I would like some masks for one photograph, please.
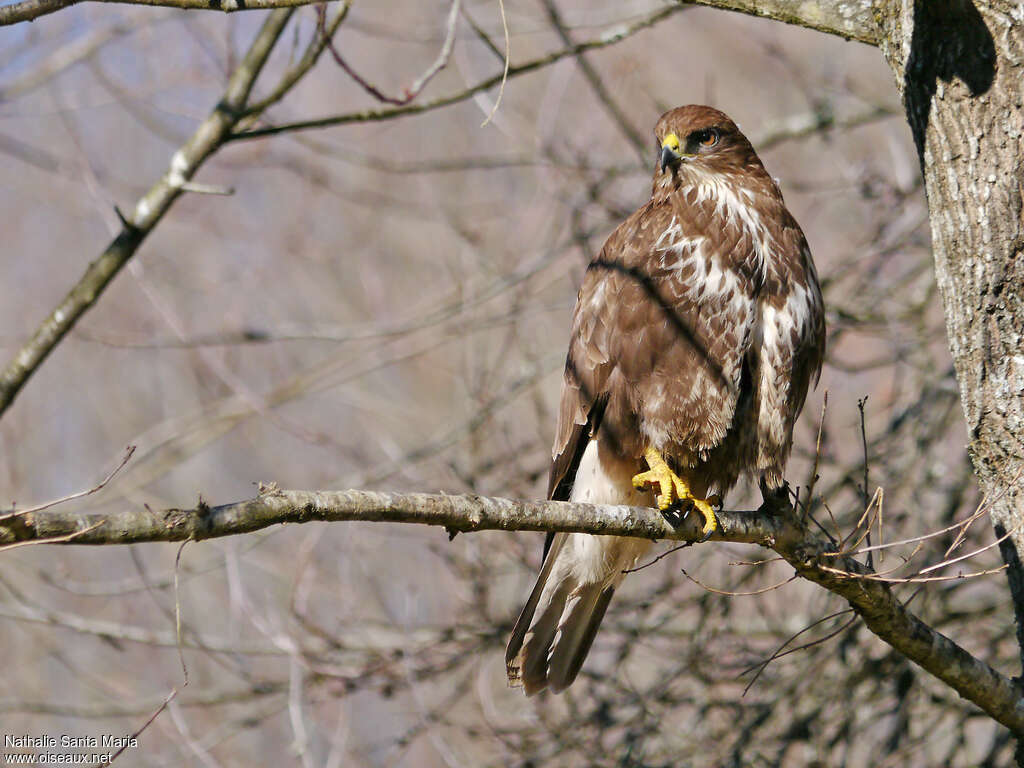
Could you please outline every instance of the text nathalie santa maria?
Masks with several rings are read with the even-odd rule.
[[[42,735],[20,735],[4,734],[4,748],[31,749],[53,749],[57,748],[78,749],[136,748],[138,744],[138,739],[134,737],[108,734],[102,734],[98,736],[76,736],[65,734],[60,736]]]

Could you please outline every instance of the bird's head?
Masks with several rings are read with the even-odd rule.
[[[680,175],[719,173],[731,174],[749,172],[752,165],[760,168],[761,164],[749,142],[727,115],[708,106],[689,105],[670,110],[660,118],[655,129],[658,157],[655,173],[655,185],[669,183]]]

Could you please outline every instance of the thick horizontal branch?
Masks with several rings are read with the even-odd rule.
[[[450,533],[490,530],[563,531],[693,541],[701,538],[701,524],[691,519],[674,528],[662,513],[652,508],[545,501],[520,501],[471,495],[404,494],[366,491],[316,491],[272,490],[249,500],[214,507],[201,503],[193,509],[171,509],[156,511],[144,507],[107,514],[78,514],[61,507],[18,515],[0,516],[0,545],[67,538],[69,543],[97,545],[124,544],[158,541],[194,541],[247,533],[281,523],[359,521],[421,524],[445,527]],[[781,530],[780,518],[749,512],[722,512],[718,538],[769,546]]]
[[[91,2],[100,2],[173,8],[191,10],[209,10],[227,13],[249,10],[265,10],[296,7],[318,3],[325,0],[87,0]],[[8,25],[31,20],[53,13],[86,0],[21,0],[23,1],[0,7],[0,26]]]
[[[360,491],[311,492],[270,489],[249,500],[213,507],[202,502],[194,508],[160,510],[138,508],[103,514],[79,514],[58,506],[34,512],[0,514],[0,545],[9,547],[32,543],[123,544],[143,542],[199,540],[251,532],[277,524],[317,521],[360,521],[425,524],[444,527],[450,534],[486,530],[564,531],[698,542],[701,526],[695,514],[677,524],[656,509],[546,501],[518,501],[469,495],[406,494]],[[1024,734],[1024,689],[910,613],[885,583],[856,577],[870,572],[866,566],[849,556],[834,554],[830,543],[814,535],[789,508],[778,513],[721,511],[715,540],[758,544],[776,551],[803,577],[846,599],[872,632],[1017,734]]]
[[[843,37],[872,45],[879,45],[881,32],[875,21],[872,0],[768,0],[679,0],[684,4],[701,5],[740,12],[787,23]]]

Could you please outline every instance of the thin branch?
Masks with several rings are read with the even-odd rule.
[[[562,59],[573,56],[585,51],[610,46],[628,38],[640,31],[654,25],[681,10],[681,6],[668,6],[651,13],[628,25],[616,25],[594,38],[522,63],[508,67],[507,72],[498,73],[456,93],[427,102],[397,106],[386,109],[345,113],[316,119],[292,122],[236,133],[229,140],[245,140],[283,133],[348,124],[391,120],[400,117],[434,110],[470,99],[477,94],[499,85],[506,80],[541,69]]]
[[[859,413],[863,456],[863,484],[861,490],[865,509],[862,520],[867,516],[873,502],[874,497],[869,498],[869,452],[866,431],[866,415],[865,410],[868,397],[866,396],[858,400],[857,405]],[[869,522],[864,535],[869,547],[872,543],[870,537],[871,523]],[[874,568],[874,552],[869,552],[867,562],[869,568]],[[860,539],[852,546],[856,547],[860,545]],[[881,499],[879,505],[879,515],[881,511]]]
[[[185,661],[182,630],[181,607],[179,583],[180,565],[181,557],[185,547],[188,542],[184,541],[179,547],[176,554],[174,566],[174,603],[175,635],[180,664],[181,664],[183,675],[183,685],[187,686],[189,683],[189,675],[187,665]]]
[[[824,429],[825,417],[827,412],[829,391],[826,389],[823,394],[822,404],[815,445],[814,461],[807,484],[806,497],[804,503],[804,509],[805,515],[810,515],[813,503],[813,498],[815,487],[819,478],[819,474],[822,446],[822,438]]]
[[[53,13],[75,4],[80,0],[23,0],[23,1],[0,8],[0,26],[8,25],[31,20],[47,14]]]
[[[480,127],[485,127],[490,123],[497,111],[501,103],[507,81],[511,58],[511,41],[506,10],[504,4],[504,0],[499,0],[499,11],[502,22],[505,46],[503,57],[503,74],[498,93],[490,112]]]
[[[864,554],[870,551],[876,551],[882,549],[893,549],[897,547],[924,541],[941,536],[955,530],[959,531],[956,541],[961,541],[964,533],[975,520],[987,513],[988,508],[984,499],[978,508],[965,520],[959,521],[944,528],[923,535],[858,549],[846,553],[852,555]],[[953,547],[946,550],[945,556],[948,556]]]
[[[786,142],[805,138],[820,132],[852,129],[881,120],[902,116],[902,112],[879,105],[872,105],[854,114],[838,119],[833,114],[820,111],[812,111],[793,114],[777,122],[761,126],[760,133],[752,138],[752,142],[762,154],[768,150]],[[835,367],[835,361],[830,357],[830,366]]]
[[[134,732],[125,740],[125,744],[118,749],[109,759],[102,764],[104,766],[109,766],[125,751],[136,741],[139,735],[149,727],[174,699],[178,693],[178,689],[174,688],[157,709],[152,714],[143,725]]]
[[[754,590],[746,591],[739,591],[723,590],[712,587],[702,582],[693,576],[684,569],[680,569],[684,577],[699,587],[711,593],[729,597],[750,596],[755,596],[779,589],[797,578],[795,575],[774,584]]]
[[[624,569],[622,571],[623,575],[641,571],[651,567],[662,560],[681,550],[692,546],[693,542],[685,542],[685,543],[674,546],[668,550],[659,554],[652,559],[636,567]]]
[[[1003,565],[988,569],[967,573],[961,573],[945,576],[924,576],[892,577],[876,574],[853,574],[836,569],[826,567],[825,570],[847,578],[871,580],[893,584],[918,583],[923,583],[947,581],[958,581],[996,574],[1005,570],[1008,566],[1004,563]],[[943,563],[938,566],[943,567],[949,564]]]
[[[25,515],[0,526],[0,541],[52,540],[73,535],[76,544],[122,544],[149,541],[188,541],[245,533],[277,524],[322,521],[404,522],[444,527],[449,534],[488,530],[563,531],[689,541],[702,539],[699,521],[692,515],[675,529],[657,509],[544,501],[518,501],[469,495],[402,494],[364,491],[281,491],[269,485],[254,499],[215,507],[200,502],[195,508],[155,511],[144,508],[99,514],[77,513],[60,508]],[[790,508],[777,514],[761,511],[721,511],[715,540],[758,544],[774,550],[795,568],[797,574],[846,599],[872,632],[1017,734],[1024,734],[1024,708],[1018,708],[1024,689],[916,617],[892,592],[888,584],[867,578],[871,573],[863,564],[847,556],[827,557],[832,543],[815,536]]]
[[[453,50],[461,0],[453,0],[446,24],[446,36],[438,56],[426,71],[409,87],[404,89],[401,97],[393,97],[387,95],[356,72],[345,60],[330,40],[325,37],[327,47],[335,61],[360,87],[380,102],[396,105],[405,105],[414,100],[432,78],[446,66]]]
[[[646,134],[636,128],[611,94],[600,75],[581,51],[576,57],[576,63],[597,98],[633,148],[642,163],[647,161],[650,148],[650,142]],[[548,18],[564,45],[571,46],[572,42],[567,28],[554,0],[543,0]]]
[[[72,42],[62,46],[48,55],[42,60],[15,77],[8,79],[0,89],[0,100],[10,102],[48,82],[77,63],[87,60],[113,41],[151,26],[177,17],[174,13],[169,12],[149,15],[132,22],[121,22],[93,29]],[[12,5],[0,8],[0,17],[10,8],[16,7]]]
[[[331,20],[327,21],[326,5],[317,6],[318,21],[313,40],[306,47],[303,56],[288,69],[280,78],[276,86],[262,99],[247,106],[246,110],[247,118],[239,122],[235,130],[247,127],[264,111],[282,99],[298,81],[311,70],[339,27],[345,20],[351,7],[352,0],[342,0]]]
[[[744,697],[771,662],[777,659],[824,642],[846,627],[858,617],[854,616],[851,622],[844,623],[840,628],[823,637],[790,649],[786,650],[787,646],[804,633],[825,622],[851,612],[851,608],[842,610],[825,616],[804,627],[784,641],[769,657],[740,672],[739,677],[754,671],[754,676],[746,685],[742,694]]]
[[[293,9],[276,10],[268,16],[242,61],[232,75],[218,104],[185,144],[173,155],[167,172],[137,203],[131,216],[121,215],[121,230],[100,256],[90,264],[84,275],[39,327],[32,338],[16,354],[0,374],[0,416],[5,412],[26,382],[79,319],[95,302],[182,193],[205,160],[221,147],[247,114],[246,106],[254,84],[291,16]]]
[[[291,9],[298,7],[323,2],[325,0],[88,0],[92,2],[97,2],[195,10],[210,10],[230,13],[238,11],[253,10]],[[24,0],[0,8],[0,26],[10,25],[35,19],[77,4],[84,0]]]
[[[128,446],[121,462],[98,483],[89,489],[81,491],[38,505],[21,510],[16,510],[0,515],[0,522],[17,516],[39,511],[93,494],[105,487],[110,481],[128,462],[136,450],[136,446]]]

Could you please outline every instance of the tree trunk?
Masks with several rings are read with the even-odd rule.
[[[1024,110],[1024,5],[998,0],[975,5],[967,0],[919,0],[913,3],[892,3],[876,19],[884,26],[881,48],[897,76],[922,165],[929,207],[937,283],[944,303],[947,329],[969,436],[969,449],[998,537],[1008,536],[1000,548],[1009,570],[1022,662],[1024,666],[1024,453],[1024,225],[1022,219]]]

